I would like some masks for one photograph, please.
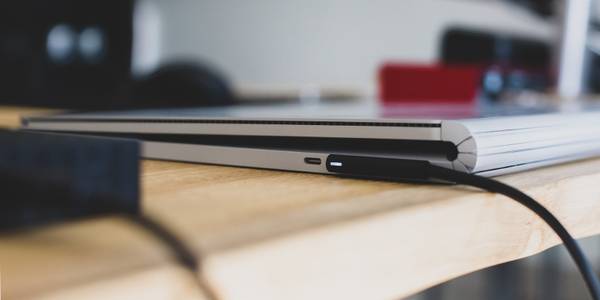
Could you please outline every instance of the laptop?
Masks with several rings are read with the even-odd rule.
[[[142,154],[145,158],[317,173],[333,173],[327,165],[329,156],[335,154],[427,160],[435,165],[485,176],[493,176],[600,155],[600,110],[593,110],[564,112],[553,109],[485,109],[453,106],[432,108],[413,106],[382,106],[372,103],[332,104],[284,104],[273,106],[250,105],[213,108],[162,109],[112,112],[75,113],[47,116],[23,117],[23,129],[89,134],[133,138],[143,141]]]

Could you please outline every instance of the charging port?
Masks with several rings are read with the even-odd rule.
[[[306,164],[310,164],[319,165],[322,163],[322,160],[319,158],[311,157],[307,157],[303,159]]]

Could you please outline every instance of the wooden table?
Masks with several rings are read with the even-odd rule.
[[[27,232],[0,235],[0,262],[3,294],[8,299],[262,299],[391,299],[409,295],[441,282],[493,265],[535,254],[557,244],[558,240],[550,229],[530,212],[507,198],[460,186],[420,185],[345,179],[330,176],[158,161],[143,161],[143,211],[162,222],[190,244],[201,259],[200,273],[191,274],[176,263],[167,248],[155,238],[123,218],[115,216],[62,224]],[[589,236],[600,233],[600,160],[596,159],[546,168],[499,178],[526,191],[552,210],[577,237]],[[7,126],[18,125],[16,114],[27,110],[7,109],[0,112],[0,120]]]

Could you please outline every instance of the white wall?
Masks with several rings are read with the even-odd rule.
[[[210,62],[230,77],[238,88],[277,88],[330,87],[355,88],[369,93],[373,91],[376,70],[381,63],[388,60],[421,62],[432,62],[436,60],[438,39],[444,28],[452,23],[549,38],[553,37],[553,30],[547,23],[528,13],[503,2],[496,1],[454,0],[259,0],[252,1],[234,0],[144,0],[154,2],[161,13],[163,27],[162,36],[161,61],[167,61],[182,58],[195,58]]]

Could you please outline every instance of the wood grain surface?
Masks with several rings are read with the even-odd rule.
[[[11,107],[4,107],[0,106],[0,128],[15,128],[20,126],[20,115],[23,114],[30,115],[30,116],[42,114],[46,114],[54,112],[55,110],[40,108],[33,108]]]
[[[557,244],[557,238],[539,219],[519,205],[504,197],[461,186],[407,184],[338,178],[330,176],[159,161],[144,161],[141,182],[143,189],[143,211],[170,228],[192,247],[202,262],[200,274],[191,274],[178,266],[167,249],[146,232],[117,216],[57,225],[33,231],[0,235],[0,265],[5,299],[48,299],[83,298],[205,299],[216,296],[221,299],[390,299],[407,296],[436,284],[476,270],[537,253]],[[523,189],[553,211],[576,236],[582,237],[600,233],[600,160],[587,160],[501,177],[500,179]],[[200,279],[207,283],[211,293],[201,291],[196,283]]]

